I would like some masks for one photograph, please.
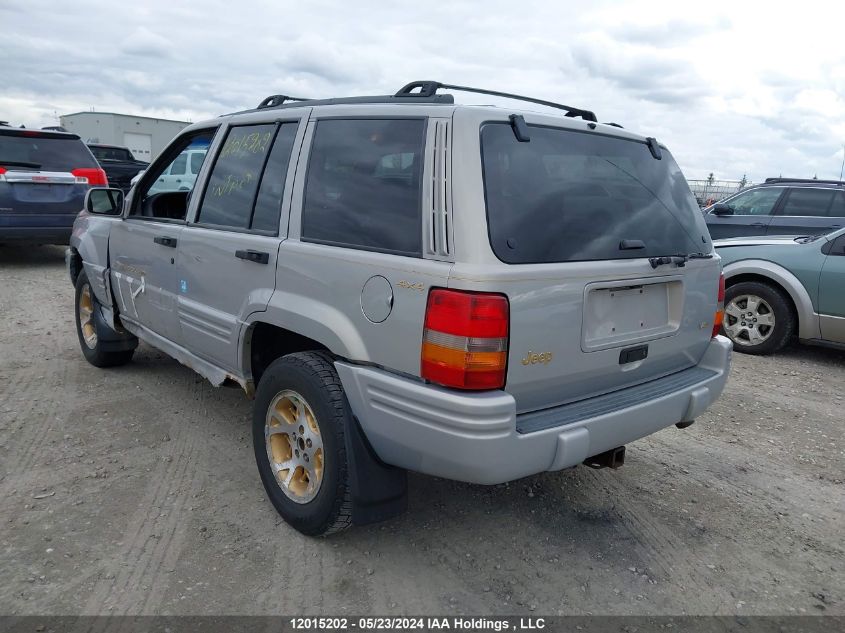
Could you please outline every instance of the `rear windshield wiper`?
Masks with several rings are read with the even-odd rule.
[[[0,159],[0,165],[8,165],[25,167],[36,168],[40,168],[42,164],[33,162],[19,161],[12,161]]]
[[[713,257],[713,253],[699,253],[682,254],[654,257],[649,258],[649,262],[654,269],[661,265],[675,264],[679,267],[685,266],[686,262],[693,259],[709,259]]]

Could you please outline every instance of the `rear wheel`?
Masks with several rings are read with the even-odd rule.
[[[77,332],[82,352],[88,362],[95,366],[102,368],[123,365],[130,361],[134,353],[134,349],[116,351],[107,351],[103,349],[105,345],[99,338],[97,321],[100,308],[84,269],[77,275],[75,299],[75,317]]]
[[[274,361],[262,374],[256,394],[253,417],[254,451],[261,479],[270,500],[281,516],[293,527],[304,534],[315,536],[339,531],[350,526],[352,508],[345,440],[346,429],[352,424],[352,417],[339,379],[330,358],[321,352],[302,352],[288,355]]]
[[[782,349],[788,342],[795,329],[796,320],[790,299],[780,290],[768,284],[760,282],[742,282],[731,286],[726,290],[723,329],[726,335],[732,340],[737,351],[752,354],[770,354]]]

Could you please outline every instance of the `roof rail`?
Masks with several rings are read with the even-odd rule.
[[[764,182],[767,183],[797,183],[820,184],[831,184],[845,186],[845,181],[835,180],[810,179],[802,178],[789,178],[777,177],[775,178],[766,178]]]
[[[538,104],[566,111],[566,117],[581,118],[588,121],[597,122],[596,115],[591,111],[572,107],[557,103],[515,94],[484,89],[440,83],[440,82],[423,80],[411,82],[399,90],[394,96],[398,98],[417,97],[434,97],[438,89],[445,89],[476,93],[514,99]]]
[[[228,116],[274,108],[283,109],[310,106],[353,104],[376,104],[397,103],[398,99],[393,95],[358,96],[320,99],[304,99],[282,95],[273,95],[263,100],[258,107],[230,113],[220,116]],[[429,97],[422,97],[418,95],[411,95],[411,98],[406,98],[400,101],[404,103],[449,104],[455,103],[452,95],[443,94]],[[296,101],[299,103],[289,103],[285,101]]]
[[[302,98],[285,95],[271,95],[260,102],[256,109],[261,109],[275,107],[283,104],[288,101],[309,101],[309,98]]]

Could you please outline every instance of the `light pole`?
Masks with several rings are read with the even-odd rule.
[[[845,169],[845,144],[843,144],[843,159],[842,164],[840,170],[840,176],[839,180],[841,181],[843,176],[843,169]]]

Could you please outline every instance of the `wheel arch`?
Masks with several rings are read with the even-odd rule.
[[[746,281],[754,281],[768,284],[784,291],[791,300],[797,320],[797,335],[802,339],[813,339],[821,337],[818,316],[815,312],[811,297],[799,279],[788,270],[777,264],[764,260],[743,260],[725,266],[723,270],[727,287]]]
[[[264,371],[274,360],[288,354],[307,351],[325,351],[331,353],[330,349],[321,341],[305,336],[278,324],[263,320],[256,320],[249,323],[242,337],[242,343],[240,347],[241,361],[246,379],[256,387]]]
[[[80,272],[83,270],[83,261],[81,256],[76,248],[72,246],[68,246],[68,255],[67,259],[68,271],[72,284],[75,288]]]

